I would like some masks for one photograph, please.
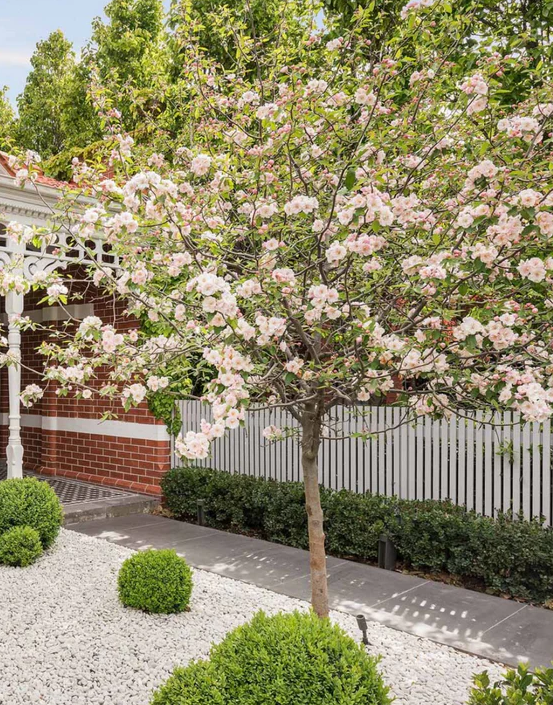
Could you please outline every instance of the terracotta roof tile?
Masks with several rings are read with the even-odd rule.
[[[74,182],[61,181],[44,175],[40,170],[36,178],[36,183],[58,189],[70,186],[76,186]],[[15,177],[15,171],[9,164],[9,155],[1,151],[0,152],[0,165],[10,176]]]

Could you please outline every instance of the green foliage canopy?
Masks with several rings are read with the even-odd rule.
[[[92,103],[91,88],[96,82],[122,115],[125,130],[139,130],[146,152],[163,151],[169,158],[194,125],[185,107],[188,99],[187,80],[182,71],[190,43],[198,41],[208,54],[228,70],[244,76],[259,69],[261,56],[267,51],[275,61],[274,47],[278,45],[287,61],[294,62],[301,34],[308,27],[324,27],[328,38],[338,37],[356,23],[367,38],[367,60],[378,61],[384,46],[397,40],[406,21],[402,13],[405,0],[295,0],[284,3],[274,0],[173,0],[167,13],[161,0],[110,0],[105,9],[106,18],[93,20],[91,37],[78,63],[71,45],[59,29],[37,45],[25,90],[18,100],[20,118],[16,122],[4,92],[0,94],[0,148],[9,144],[9,137],[20,146],[38,151],[44,157],[63,155],[54,162],[52,175],[67,177],[67,165],[87,147],[101,140],[107,126]],[[452,25],[470,14],[474,29],[450,51],[449,59],[461,65],[465,73],[475,69],[480,54],[484,52],[526,57],[524,62],[507,64],[501,79],[505,105],[523,98],[535,83],[535,68],[553,59],[550,25],[553,14],[553,0],[504,0],[463,0],[457,3],[439,0],[450,12]],[[416,47],[402,44],[402,54],[416,56]]]
[[[21,146],[31,149],[47,157],[64,149],[67,145],[64,123],[64,106],[72,73],[75,68],[75,55],[71,44],[60,30],[56,30],[46,40],[39,42],[31,59],[32,69],[28,76],[24,91],[18,98],[19,118],[16,131],[16,139]]]
[[[15,112],[7,96],[8,87],[6,86],[0,89],[0,150],[8,150],[10,146],[12,137],[15,118]]]

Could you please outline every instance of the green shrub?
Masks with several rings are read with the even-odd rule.
[[[58,497],[48,483],[34,478],[14,478],[0,482],[0,535],[12,527],[27,526],[34,528],[38,532],[43,548],[50,547],[58,535],[63,519],[62,507]]]
[[[479,575],[492,592],[509,594],[526,599],[544,602],[551,599],[553,595],[553,530],[543,528],[538,521],[513,521],[507,516],[501,515],[494,521],[481,517],[474,527],[473,573]]]
[[[282,705],[386,705],[391,702],[377,668],[377,659],[368,655],[365,649],[328,620],[321,620],[312,613],[279,614],[269,617],[260,611],[251,622],[234,630],[218,645],[212,647],[209,661],[194,663],[185,668],[177,668],[170,679],[154,696],[152,705],[266,705],[273,702]]]
[[[472,689],[468,705],[547,705],[553,702],[553,669],[538,669],[534,672],[530,672],[527,665],[521,663],[516,670],[510,670],[506,672],[503,680],[491,684],[488,674],[485,672],[474,677],[475,687]]]
[[[389,525],[388,532],[396,545],[399,554],[413,567],[437,572],[447,570],[452,556],[451,552],[454,547],[464,547],[474,517],[463,508],[448,502],[424,501],[400,501],[397,506],[399,512],[392,521],[390,517],[384,521]]]
[[[190,568],[184,559],[180,557],[172,550],[150,550],[136,554],[125,560],[120,570],[118,578],[118,588],[120,600],[125,606],[151,613],[176,613],[184,611],[188,606],[192,589],[192,576]]]
[[[34,528],[27,526],[15,526],[0,535],[0,564],[15,566],[25,567],[32,564],[43,553],[43,549],[39,533]]]
[[[370,561],[376,560],[378,536],[387,533],[396,545],[399,559],[406,566],[417,570],[458,576],[471,585],[479,584],[490,592],[541,602],[549,601],[553,592],[553,529],[543,527],[538,520],[527,521],[504,514],[495,519],[484,517],[448,502],[399,500],[395,498],[321,488],[321,501],[325,518],[326,547],[331,555]],[[172,470],[163,478],[162,485],[166,505],[177,518],[195,521],[198,498],[205,501],[205,521],[208,526],[240,532],[298,548],[308,548],[308,538],[304,491],[302,483],[273,481],[201,468],[185,467]]]
[[[325,519],[326,547],[329,553],[366,560],[373,561],[377,560],[377,547],[380,534],[389,529],[386,522],[393,519],[396,501],[382,496],[354,494],[346,490],[335,492],[326,490],[324,494],[323,507]]]
[[[180,468],[166,474],[163,480],[166,494],[172,497],[172,511],[181,518],[195,519],[197,515],[197,499],[205,499],[204,509],[207,525],[219,529],[235,528],[247,532],[257,532],[262,529],[265,504],[262,497],[253,495],[262,488],[257,478],[242,475],[235,476],[205,468],[197,468],[198,472],[187,472],[188,468]]]
[[[261,535],[268,540],[294,547],[304,549],[308,548],[308,537],[307,516],[305,508],[305,494],[303,484],[294,482],[281,483],[271,480],[258,480],[259,489],[256,495],[263,510],[263,516],[261,524]],[[324,495],[324,487],[321,491]]]
[[[240,481],[236,481],[234,475],[212,471],[209,480],[206,507],[207,512],[212,519],[212,526],[219,528],[240,528],[243,532],[257,531],[261,521],[260,509],[253,498],[253,494],[258,483],[256,478],[242,475]]]

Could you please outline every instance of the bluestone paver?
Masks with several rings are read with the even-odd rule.
[[[332,607],[353,614],[365,614],[367,618],[400,630],[507,664],[514,665],[520,661],[529,661],[533,666],[547,665],[553,660],[553,611],[508,600],[354,562],[328,557],[329,593]],[[67,528],[138,550],[149,548],[173,548],[193,566],[302,599],[310,599],[309,574],[309,556],[306,551],[152,515],[135,515],[104,519],[71,525]]]

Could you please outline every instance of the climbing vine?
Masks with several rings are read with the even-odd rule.
[[[148,407],[154,417],[163,421],[166,425],[168,432],[172,435],[177,435],[181,431],[182,419],[180,411],[175,396],[165,390],[161,390],[151,394],[148,398]]]

